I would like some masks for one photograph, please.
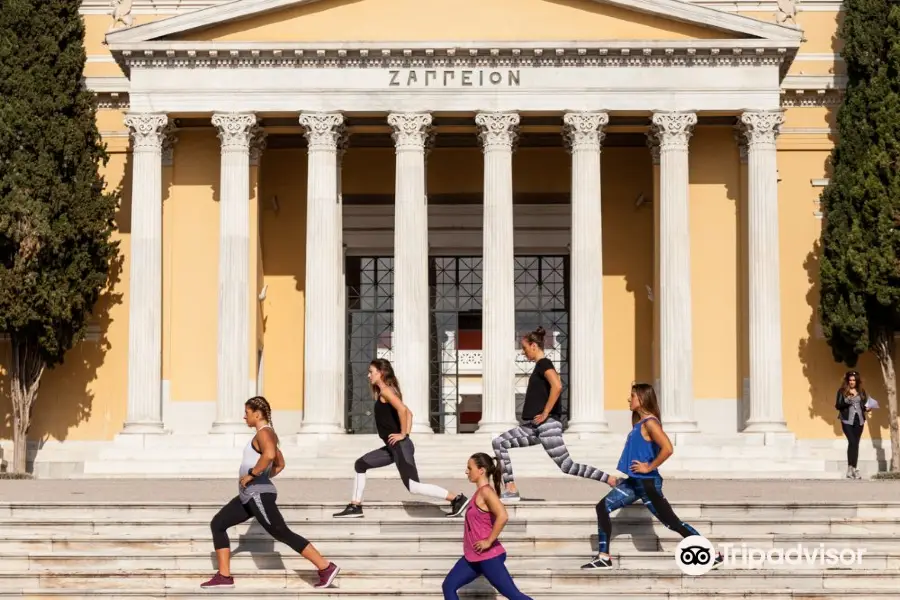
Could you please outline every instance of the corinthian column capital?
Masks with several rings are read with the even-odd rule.
[[[212,115],[212,123],[218,130],[218,136],[221,142],[222,151],[236,150],[241,151],[249,151],[251,140],[254,134],[254,127],[257,123],[257,115],[250,113],[221,113]]]
[[[124,124],[129,128],[134,150],[161,150],[168,122],[168,117],[164,114],[140,113],[133,113],[125,116]]]
[[[609,122],[609,115],[604,112],[581,112],[579,113],[566,113],[563,118],[564,124],[564,132],[570,151],[587,150],[599,150],[605,135],[604,129]]]
[[[305,134],[310,150],[328,150],[336,152],[344,136],[344,116],[339,113],[303,113],[299,118],[299,122],[306,130]]]
[[[659,141],[660,150],[675,149],[686,150],[694,127],[697,122],[697,114],[690,112],[659,112],[653,114],[652,121],[654,132]]]
[[[424,149],[428,141],[433,120],[432,115],[427,113],[390,113],[387,119],[388,124],[393,128],[392,137],[395,143],[396,150],[417,150]]]
[[[775,144],[775,140],[784,121],[784,116],[782,110],[773,110],[771,111],[760,111],[746,112],[741,115],[740,119],[743,134],[749,147],[761,144]]]
[[[263,128],[256,124],[254,124],[251,129],[250,134],[249,148],[250,156],[250,164],[254,166],[258,166],[260,161],[261,156],[267,145],[267,134]]]
[[[516,141],[518,126],[520,122],[520,116],[516,113],[478,113],[474,119],[479,129],[479,135],[485,151],[499,149],[511,152]]]

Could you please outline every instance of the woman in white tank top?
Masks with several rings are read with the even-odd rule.
[[[201,588],[234,588],[234,581],[230,571],[230,543],[227,533],[227,529],[254,517],[266,531],[276,539],[289,546],[313,564],[318,569],[319,581],[315,588],[330,587],[340,570],[335,564],[325,560],[309,541],[293,532],[287,526],[276,504],[277,491],[271,480],[285,468],[284,456],[278,447],[278,438],[271,425],[271,409],[265,397],[257,396],[245,402],[245,417],[248,427],[256,429],[256,433],[244,449],[239,475],[239,493],[210,522],[219,568],[213,578],[201,584]]]

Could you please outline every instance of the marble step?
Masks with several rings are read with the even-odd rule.
[[[211,535],[208,530],[199,534],[176,532],[162,536],[147,536],[121,531],[114,535],[82,535],[56,534],[33,536],[0,536],[0,553],[5,555],[22,554],[78,554],[89,553],[131,555],[154,555],[208,553],[212,551]],[[421,534],[417,533],[357,534],[328,538],[307,537],[325,554],[336,553],[347,555],[374,555],[379,552],[392,552],[396,546],[421,554],[451,554],[459,552],[461,547],[461,529],[452,532]],[[742,543],[749,548],[766,549],[770,548],[793,549],[799,545],[812,551],[819,547],[863,549],[871,553],[891,553],[898,549],[895,534],[816,534],[811,536],[803,534],[743,534],[737,536],[706,534],[707,539],[718,547],[731,543],[738,549]],[[546,534],[538,536],[505,531],[500,538],[510,554],[523,557],[547,551],[590,557],[597,549],[596,527],[584,527],[577,535]],[[681,539],[677,534],[665,530],[659,535],[651,528],[634,533],[624,532],[617,528],[612,542],[613,552],[674,552]],[[232,548],[236,552],[285,552],[285,547],[275,541],[257,525],[241,534],[229,529]],[[306,535],[302,528],[291,525],[296,532]]]
[[[792,572],[769,570],[728,570],[714,571],[699,577],[684,576],[678,569],[626,571],[622,570],[598,571],[571,569],[545,569],[538,570],[509,570],[521,590],[527,592],[577,590],[592,588],[597,594],[599,584],[606,594],[616,594],[620,591],[632,592],[675,589],[714,592],[719,589],[744,590],[752,589],[843,590],[845,594],[859,595],[860,590],[897,590],[900,586],[900,571],[854,570],[805,570]],[[211,576],[210,570],[164,572],[160,571],[96,572],[88,571],[15,572],[2,569],[0,573],[0,589],[65,589],[70,591],[84,589],[195,588]],[[355,571],[347,569],[340,574],[339,585],[341,590],[439,590],[447,571],[416,571],[400,570],[376,571]],[[241,574],[238,585],[260,589],[311,589],[317,579],[311,567],[299,571],[287,570],[255,571]]]
[[[862,501],[856,503],[817,501],[799,504],[729,501],[674,501],[669,502],[679,518],[688,519],[702,516],[711,519],[751,516],[755,519],[773,519],[781,521],[797,519],[872,518],[900,518],[900,502]],[[153,518],[180,519],[184,518],[211,519],[221,507],[222,503],[200,502],[58,502],[24,503],[0,501],[0,519],[29,520],[101,519],[138,520]],[[523,489],[526,500],[506,506],[510,520],[525,519],[554,519],[561,516],[591,520],[595,518],[595,502],[555,501],[530,501],[527,497],[540,491]],[[410,518],[442,518],[450,504],[413,500],[402,502],[373,502],[365,504],[365,520],[404,520]],[[299,503],[291,502],[289,497],[279,497],[279,509],[289,522],[332,518],[332,514],[344,508],[345,502]],[[647,516],[646,507],[632,505],[618,511],[615,518]],[[598,484],[597,500],[608,492],[608,486]]]
[[[186,535],[202,535],[209,532],[209,519],[148,519],[138,520],[81,518],[83,519],[21,521],[13,519],[0,519],[0,530],[7,539],[57,535],[87,535],[112,536],[124,534],[151,537],[179,534]],[[789,521],[777,518],[765,519],[742,517],[720,518],[698,517],[691,520],[691,524],[699,531],[707,535],[729,535],[736,539],[748,534],[803,534],[811,536],[826,534],[859,534],[900,535],[900,520],[893,518],[858,518],[796,519]],[[383,520],[365,518],[361,519],[328,519],[291,523],[301,534],[310,539],[329,539],[349,535],[366,535],[412,533],[428,536],[440,533],[460,533],[463,526],[462,518]],[[573,535],[596,530],[596,519],[572,518],[567,516],[551,520],[529,519],[509,520],[504,532],[536,535]],[[661,534],[668,531],[663,525],[648,515],[641,517],[629,515],[615,518],[614,525],[620,533],[652,531]],[[254,524],[250,521],[228,530],[236,536],[244,535]]]
[[[0,553],[0,564],[6,570],[25,572],[163,570],[167,572],[217,570],[217,560],[209,546],[207,552],[135,554],[90,552],[70,553]],[[798,560],[764,562],[764,558],[757,553],[743,552],[738,548],[728,551],[728,559],[723,569],[760,569],[797,571],[811,569],[829,569],[900,570],[900,550],[859,553],[843,544],[837,548],[828,548],[835,553],[814,552],[815,547],[805,546],[812,559],[802,559],[803,554],[795,553]],[[460,557],[461,543],[455,552],[403,554],[403,547],[397,545],[366,548],[365,552],[326,549],[324,545],[316,544],[320,551],[344,569],[353,570],[392,571],[400,564],[411,570],[450,570]],[[577,552],[569,549],[547,548],[524,554],[507,549],[510,553],[506,563],[510,569],[527,570],[543,570],[552,564],[556,568],[569,569],[578,568],[595,556],[586,546]],[[232,569],[237,573],[271,570],[308,570],[308,563],[290,549],[279,544],[272,552],[236,552],[232,559]],[[622,570],[677,570],[674,552],[628,552],[612,553],[616,568]],[[841,558],[840,550],[847,551]]]
[[[115,589],[87,588],[82,590],[48,589],[0,590],[0,599],[37,600],[63,599],[68,600],[95,600],[99,598],[138,600],[157,600],[163,598],[176,598],[180,600],[209,600],[211,592],[199,590],[196,586],[180,589]],[[359,590],[334,588],[324,590],[310,589],[273,590],[239,585],[234,589],[219,593],[229,597],[252,600],[261,599],[277,600],[310,598],[329,600],[352,598],[356,600],[380,600],[384,598],[407,598],[413,600],[441,600],[445,597],[439,589],[425,590],[414,589],[404,590],[389,589],[382,591]],[[745,590],[717,589],[713,591],[717,600],[745,600],[752,598],[759,600],[847,600],[848,594],[843,590],[817,590],[763,589],[749,588]],[[616,592],[615,600],[709,600],[711,592],[707,590],[647,590],[639,589],[634,591],[620,590]],[[533,600],[566,600],[573,599],[595,600],[599,597],[596,585],[582,589],[527,591]],[[480,582],[476,582],[460,592],[461,598],[475,600],[501,600],[501,596],[494,591],[486,589]],[[896,600],[898,593],[894,590],[865,590],[865,600]],[[861,597],[858,592],[854,597]]]

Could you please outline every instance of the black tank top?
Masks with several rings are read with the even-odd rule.
[[[402,432],[399,415],[396,409],[388,402],[382,402],[380,397],[375,399],[374,415],[377,433],[382,440],[386,443],[389,435]]]

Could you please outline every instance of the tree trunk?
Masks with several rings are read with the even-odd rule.
[[[893,331],[878,333],[874,347],[875,352],[880,364],[888,397],[890,437],[891,441],[891,459],[889,471],[894,472],[900,472],[900,429],[898,429],[898,411],[896,381],[894,366],[894,340]]]
[[[11,390],[13,413],[13,437],[14,447],[12,471],[16,473],[25,473],[27,464],[27,434],[30,427],[32,411],[37,395],[42,375],[45,369],[45,364],[38,349],[37,343],[25,336],[20,336],[13,334],[11,340],[13,359],[11,375]]]

